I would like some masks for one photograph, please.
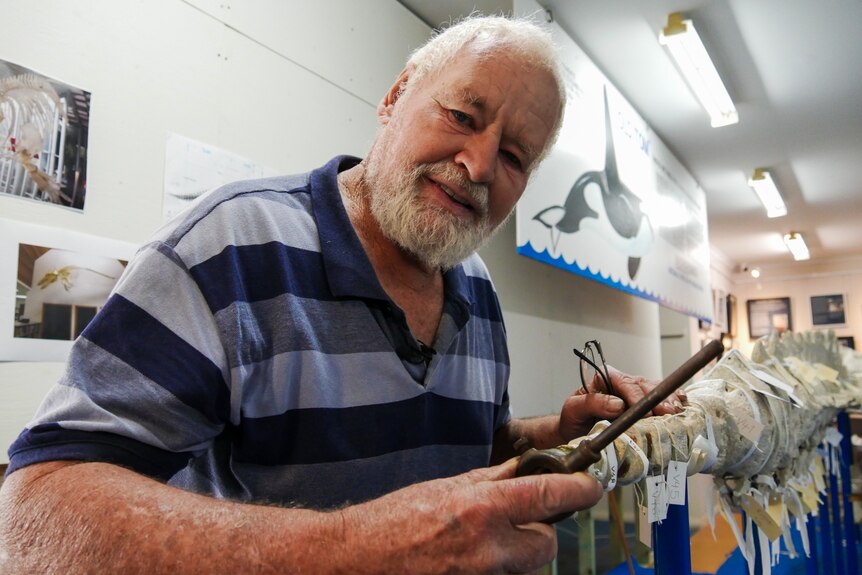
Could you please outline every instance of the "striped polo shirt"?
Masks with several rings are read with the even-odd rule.
[[[404,315],[383,290],[345,212],[337,186],[336,174],[357,164],[358,158],[338,157],[309,174],[235,183],[216,190],[162,230],[135,255],[103,309],[75,342],[64,374],[10,450],[10,471],[50,459],[112,462],[192,491],[239,500],[325,508],[367,500],[415,482],[457,474],[489,463],[493,433],[510,419],[507,389],[509,361],[500,307],[485,266],[476,255],[444,274],[444,309],[432,351],[412,337]]]

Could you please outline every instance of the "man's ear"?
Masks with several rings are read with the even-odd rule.
[[[402,71],[379,103],[377,109],[377,115],[381,125],[387,124],[393,113],[395,104],[402,94],[410,76],[414,68],[413,64],[408,64]]]

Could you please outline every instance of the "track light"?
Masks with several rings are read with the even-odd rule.
[[[807,260],[810,258],[810,253],[802,235],[800,232],[791,232],[784,235],[784,242],[796,261]]]
[[[757,168],[748,182],[749,186],[753,189],[766,209],[768,218],[782,217],[788,213],[784,202],[771,176],[770,172],[762,168]]]
[[[760,277],[761,273],[760,268],[751,266],[748,264],[744,263],[739,266],[742,272],[750,274],[752,278],[757,279]]]
[[[659,33],[659,42],[667,48],[674,59],[680,72],[695,95],[710,116],[712,128],[738,123],[738,114],[733,103],[691,20],[686,19],[679,13],[673,13],[668,16],[667,26]]]

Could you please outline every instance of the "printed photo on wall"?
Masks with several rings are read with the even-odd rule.
[[[768,335],[773,332],[781,333],[785,331],[792,331],[792,323],[790,301],[788,297],[747,300],[747,307],[750,339],[756,339]]]
[[[36,201],[83,210],[86,198],[88,133],[91,93],[43,75],[23,66],[0,59],[0,196]]]
[[[258,164],[237,154],[170,132],[166,142],[163,219],[167,222],[211,190],[228,183],[241,180],[261,178],[278,175],[275,170]]]
[[[66,230],[0,219],[0,361],[65,361],[73,340],[78,337],[106,302],[136,248],[133,244]]]
[[[18,253],[15,319],[13,337],[61,340],[74,340],[104,304],[128,262],[123,260],[67,250],[20,243]]]
[[[844,296],[841,294],[833,294],[831,295],[825,295],[813,296],[810,298],[812,317],[812,324],[815,326],[836,326],[845,324]]]

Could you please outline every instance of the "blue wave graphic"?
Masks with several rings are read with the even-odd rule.
[[[691,309],[679,306],[653,293],[623,283],[597,273],[593,273],[586,267],[580,267],[575,260],[571,265],[565,261],[562,256],[552,257],[547,249],[541,252],[537,252],[529,241],[525,245],[517,246],[516,252],[520,254],[564,270],[593,280],[619,290],[654,302],[687,315],[693,316],[704,321],[711,322],[711,318],[703,316]]]

